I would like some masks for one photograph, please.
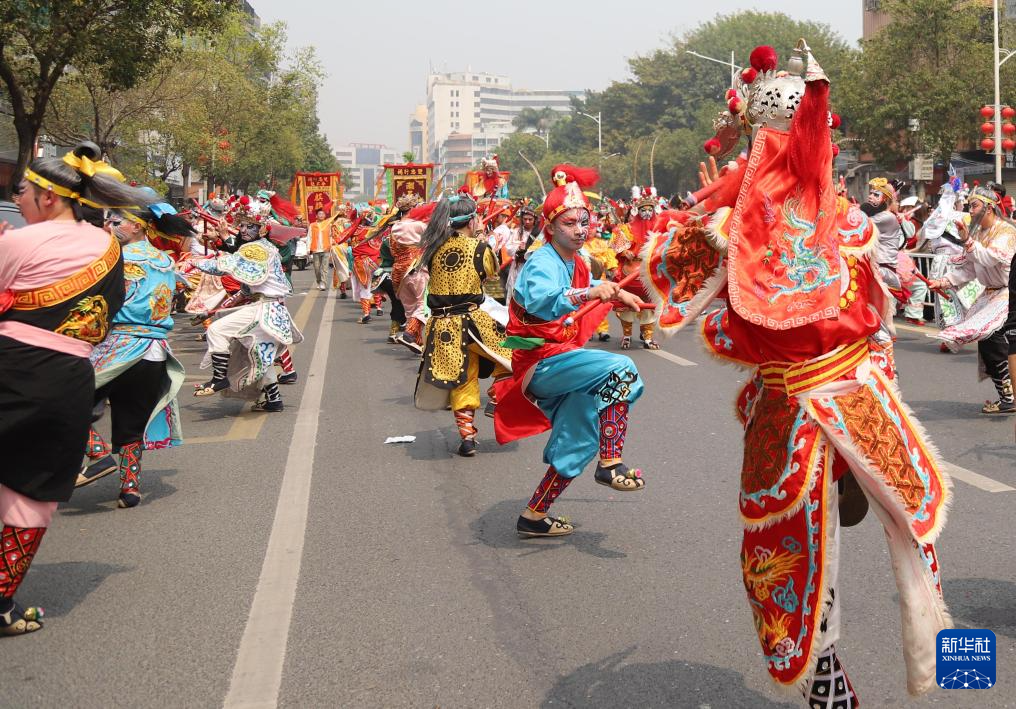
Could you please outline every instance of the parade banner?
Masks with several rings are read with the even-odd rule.
[[[333,205],[341,203],[342,199],[341,172],[327,173],[309,173],[299,172],[294,175],[290,190],[290,199],[298,208],[302,216],[308,221],[312,221],[314,213],[320,209],[325,211],[326,215],[331,215]]]
[[[390,205],[394,205],[399,198],[408,194],[415,194],[423,200],[427,199],[433,179],[434,164],[419,164],[408,163],[404,164],[384,164],[387,188],[387,200]]]

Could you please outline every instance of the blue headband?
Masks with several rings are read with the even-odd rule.
[[[170,204],[164,202],[150,205],[149,209],[157,220],[165,214],[173,215],[177,214],[177,210]]]

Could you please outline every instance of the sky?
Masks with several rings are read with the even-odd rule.
[[[557,0],[515,0],[494,2],[362,0],[250,0],[263,22],[285,21],[290,48],[314,46],[328,76],[322,86],[318,110],[322,129],[333,146],[351,143],[382,143],[400,152],[408,147],[408,117],[418,103],[426,103],[426,78],[432,66],[437,71],[476,71],[509,76],[515,88],[601,90],[614,81],[629,78],[627,58],[661,48],[673,35],[681,35],[718,15],[749,9],[783,12],[797,18],[827,23],[853,44],[862,33],[862,0],[821,3],[814,0],[770,0],[764,3],[741,0],[644,0],[634,3]],[[724,72],[725,68],[703,61],[703,71]],[[723,56],[724,48],[716,47],[717,56]]]

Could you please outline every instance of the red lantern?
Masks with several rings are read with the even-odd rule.
[[[995,141],[990,138],[985,138],[980,142],[980,146],[983,151],[988,152],[992,152],[995,147]]]
[[[217,143],[217,147],[221,150],[229,150],[231,147],[231,143],[226,140],[222,140]]]
[[[985,105],[980,109],[980,113],[984,118],[988,119],[994,116],[994,107]]]
[[[1010,106],[1004,106],[1001,110],[1001,116],[1006,120],[1010,120],[1016,117],[1016,109]]]
[[[1002,132],[1007,135],[1013,135],[1016,131],[1016,125],[1009,123],[1003,123],[1002,128]]]
[[[1013,152],[1016,147],[1016,140],[1009,138],[1007,138],[1002,141],[1002,145],[1003,151],[1008,152]]]
[[[986,135],[990,135],[994,133],[995,128],[994,123],[986,122],[981,125],[981,132]]]

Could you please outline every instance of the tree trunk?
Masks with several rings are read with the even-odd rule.
[[[15,118],[15,128],[18,139],[18,154],[17,163],[12,178],[12,184],[16,184],[20,181],[25,169],[34,157],[35,142],[41,125],[30,117],[25,117],[21,119]]]

